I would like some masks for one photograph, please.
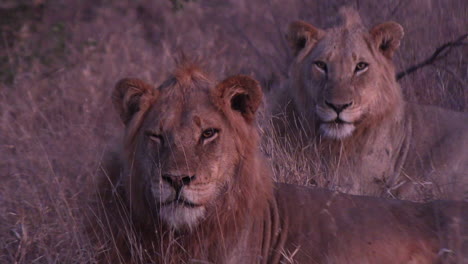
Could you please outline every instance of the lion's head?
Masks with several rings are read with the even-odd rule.
[[[288,39],[296,57],[291,69],[292,87],[295,100],[301,114],[316,118],[320,133],[326,137],[336,139],[343,139],[353,134],[358,129],[390,115],[399,108],[398,104],[402,102],[401,91],[395,80],[395,73],[392,61],[393,54],[398,47],[403,36],[403,28],[395,22],[388,22],[375,26],[369,31],[362,25],[359,15],[353,10],[345,8],[340,11],[345,21],[339,26],[325,30],[319,29],[303,21],[293,22],[289,28]]]
[[[118,82],[113,94],[113,101],[116,108],[126,126],[124,168],[121,177],[130,208],[139,220],[159,219],[163,225],[176,230],[192,230],[202,221],[216,221],[242,210],[252,209],[256,202],[252,197],[260,195],[267,196],[271,185],[267,176],[258,172],[256,161],[258,155],[257,144],[258,137],[254,125],[254,115],[261,102],[262,93],[259,84],[248,76],[237,76],[231,77],[218,84],[214,82],[196,66],[186,63],[181,65],[171,77],[156,89],[137,79],[124,79]]]

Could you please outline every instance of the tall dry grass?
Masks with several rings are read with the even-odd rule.
[[[319,26],[326,26],[335,21],[338,7],[351,2],[342,0],[325,1],[285,0],[175,1],[128,0],[110,1],[21,0],[0,2],[0,249],[0,263],[91,263],[95,261],[96,253],[102,249],[92,244],[84,231],[87,213],[91,212],[89,198],[107,146],[123,129],[110,104],[110,93],[115,82],[122,77],[133,76],[158,84],[174,66],[174,54],[180,50],[204,59],[205,66],[220,79],[228,75],[240,73],[249,74],[260,80],[266,91],[275,89],[286,80],[291,55],[283,36],[288,23],[297,19],[303,19]],[[369,25],[388,20],[398,21],[405,27],[406,35],[396,58],[397,69],[401,70],[424,59],[438,46],[466,32],[466,0],[445,0],[381,1],[352,1]],[[401,80],[406,99],[464,111],[468,110],[467,69],[467,45],[454,49],[441,60]],[[279,147],[276,137],[266,138],[263,150],[273,162],[277,180],[305,184],[315,184],[313,175],[308,174],[315,168],[303,154]],[[261,126],[262,131],[268,130],[268,126]],[[175,9],[173,3],[183,4]]]

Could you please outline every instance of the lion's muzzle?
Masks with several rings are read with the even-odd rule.
[[[326,100],[323,105],[316,105],[316,113],[319,118],[320,122],[320,132],[326,137],[336,139],[341,139],[351,135],[355,128],[354,122],[357,121],[361,113],[359,108],[353,107],[353,102],[351,101],[347,103],[341,104],[332,103]]]
[[[161,206],[165,206],[170,205],[177,206],[181,206],[194,207],[201,206],[189,200],[184,196],[184,192],[186,192],[187,187],[191,185],[195,181],[196,177],[195,175],[190,176],[188,175],[163,174],[161,177],[163,181],[162,182],[162,186],[160,188],[170,189],[169,193],[171,194],[167,197],[159,197],[162,198]],[[160,194],[164,192],[153,192],[155,195]]]

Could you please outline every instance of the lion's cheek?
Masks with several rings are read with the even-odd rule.
[[[210,203],[214,200],[216,199],[218,187],[214,184],[212,183],[210,184],[205,184],[201,186],[195,186],[187,188],[184,188],[182,194],[185,199],[195,204],[200,205],[205,205]]]
[[[163,203],[167,201],[170,201],[175,199],[175,190],[168,184],[160,181],[158,182],[152,182],[151,185],[151,192],[156,203]]]
[[[323,123],[324,122],[330,122],[334,121],[337,117],[337,116],[336,112],[331,109],[330,109],[317,105],[315,110],[317,115]]]
[[[362,115],[362,111],[360,107],[356,107],[348,110],[346,110],[340,113],[340,119],[344,121],[349,123],[353,123],[359,120]]]
[[[232,168],[231,161],[224,157],[219,160],[213,163],[209,166],[207,166],[206,171],[202,173],[201,182],[187,189],[187,198],[194,202],[198,204],[205,204],[214,202],[214,201],[219,194],[221,189],[225,186],[233,174],[233,170]]]
[[[366,114],[371,114],[372,116],[372,109],[380,109],[384,105],[386,101],[381,98],[375,90],[378,87],[369,87],[369,88],[360,93],[359,99],[360,97],[359,104],[362,112],[366,112]]]
[[[234,163],[237,163],[232,159],[237,155],[231,154],[227,154],[233,152],[225,149],[224,154],[214,162],[208,168],[209,177],[208,182],[215,183],[220,187],[230,180],[232,174],[234,176]]]

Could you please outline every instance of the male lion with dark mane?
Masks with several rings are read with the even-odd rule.
[[[344,7],[341,11],[342,24],[326,30],[322,30],[302,21],[293,22],[289,28],[288,38],[295,57],[290,69],[290,82],[277,98],[275,114],[283,112],[286,122],[274,122],[279,126],[280,136],[301,142],[300,147],[308,143],[315,147],[308,148],[317,151],[316,157],[312,155],[311,161],[320,164],[316,174],[324,176],[318,180],[319,186],[332,187],[347,193],[383,196],[390,196],[418,201],[440,198],[461,199],[468,192],[468,114],[403,101],[402,90],[396,80],[392,58],[403,36],[403,27],[394,22],[387,22],[376,26],[369,30],[364,27],[356,11]]]
[[[157,88],[137,79],[123,79],[116,85],[113,95],[114,104],[126,127],[121,151],[112,157],[106,165],[100,195],[102,202],[101,227],[94,225],[102,256],[101,261],[111,263],[285,263],[289,261],[296,263],[434,263],[445,259],[461,260],[464,252],[458,251],[462,241],[456,238],[468,208],[466,203],[441,201],[424,204],[368,197],[361,197],[285,184],[273,184],[269,166],[259,150],[255,116],[262,99],[262,92],[258,82],[246,76],[233,76],[217,84],[196,66],[189,63],[182,63],[170,78]]]

